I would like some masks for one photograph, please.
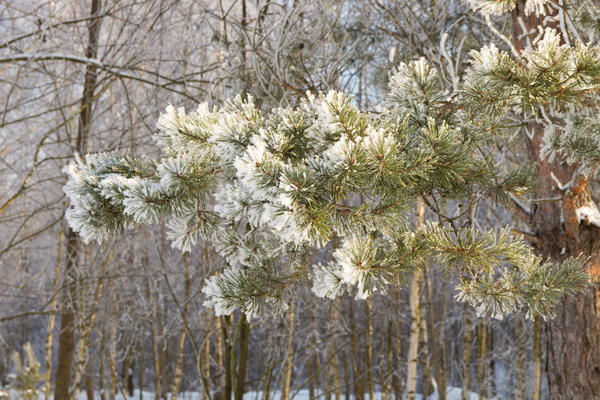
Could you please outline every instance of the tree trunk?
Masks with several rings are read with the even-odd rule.
[[[424,269],[424,283],[426,291],[427,301],[428,306],[424,311],[424,320],[426,327],[428,349],[430,356],[430,365],[432,376],[437,384],[438,400],[446,400],[445,353],[444,333],[445,307],[445,301],[444,297],[445,291],[445,285],[438,291],[435,277],[431,269],[426,266]],[[436,294],[442,293],[440,300],[442,309],[438,317],[438,310],[436,306]],[[428,394],[425,390],[424,394]]]
[[[471,366],[471,353],[472,331],[472,321],[470,313],[467,305],[465,304],[464,308],[465,322],[463,342],[464,343],[463,352],[463,357],[464,371],[462,391],[462,400],[468,400],[469,396],[470,388]]]
[[[145,369],[145,365],[144,350],[141,341],[138,341],[137,344],[138,371],[138,378],[139,396],[139,400],[143,400],[144,378]]]
[[[95,400],[94,374],[95,374],[94,368],[94,364],[89,358],[91,353],[88,348],[88,358],[86,366],[85,377],[85,388],[86,396],[87,400]]]
[[[431,359],[431,354],[429,350],[429,344],[434,339],[430,339],[427,331],[425,317],[419,307],[420,318],[419,349],[419,361],[421,365],[422,377],[422,396],[426,399],[433,394],[435,389],[433,384],[434,376],[432,372]]]
[[[553,261],[560,261],[569,256],[575,256],[582,253],[590,257],[590,272],[596,281],[600,273],[600,228],[584,223],[580,224],[575,209],[587,205],[593,205],[588,179],[577,174],[577,165],[569,166],[557,159],[551,163],[541,157],[540,150],[543,143],[544,125],[539,123],[528,123],[529,134],[527,141],[530,159],[537,163],[535,198],[549,198],[560,197],[561,201],[532,203],[529,218],[530,229],[537,237],[535,245],[541,255]],[[550,398],[556,400],[583,400],[600,398],[600,330],[598,292],[591,286],[585,293],[563,298],[556,312],[556,317],[546,325],[547,373]],[[558,9],[553,7],[544,15],[525,15],[525,0],[519,0],[512,14],[515,48],[520,52],[536,39],[539,26],[555,28],[560,28]],[[573,184],[568,193],[558,190],[553,176],[564,184],[572,180]]]
[[[106,380],[105,357],[105,333],[104,335],[105,329],[104,324],[102,324],[99,329],[99,335],[100,351],[99,358],[100,362],[99,369],[99,382],[100,400],[107,400],[106,385]]]
[[[191,281],[189,273],[189,263],[185,252],[182,257],[184,268],[184,292],[183,305],[181,311],[181,325],[177,343],[176,354],[175,359],[174,374],[171,391],[171,399],[176,400],[179,392],[181,379],[183,372],[183,362],[184,348],[187,334],[186,333],[186,328],[191,291]]]
[[[373,327],[372,304],[373,300],[371,295],[366,299],[367,325],[367,342],[366,353],[365,357],[366,361],[365,363],[367,368],[367,387],[369,395],[369,400],[374,400],[374,389],[372,368],[373,364],[372,350],[373,346]]]
[[[245,314],[241,313],[238,325],[239,335],[239,351],[237,359],[238,361],[236,377],[236,384],[234,400],[243,400],[243,395],[245,390],[248,355],[248,349],[250,330],[250,326],[246,318]]]
[[[56,318],[56,297],[54,297],[49,306],[50,310],[52,311],[49,317],[45,348],[45,379],[43,393],[44,391],[44,400],[50,400],[51,384],[52,360],[52,346],[53,336]],[[53,292],[56,293],[58,289],[62,258],[63,236],[62,228],[59,232],[59,236],[57,250],[57,258],[55,266],[55,274],[53,284]]]
[[[55,381],[54,399],[59,400],[70,400],[71,374],[73,356],[75,348],[75,311],[74,311],[76,295],[76,272],[78,260],[80,242],[77,234],[67,227],[66,238],[66,247],[67,259],[65,265],[65,284],[67,291],[64,296],[60,320],[60,325],[58,341],[58,357]]]
[[[487,364],[486,361],[487,355],[486,351],[487,337],[487,325],[483,319],[477,329],[478,358],[477,374],[478,386],[479,399],[483,399],[485,391],[486,372],[486,368]]]
[[[533,344],[533,365],[534,369],[533,386],[533,391],[532,400],[540,400],[541,392],[541,375],[542,371],[541,348],[541,320],[539,316],[537,316],[534,321]]]
[[[226,373],[225,356],[224,354],[225,350],[225,346],[224,341],[226,337],[222,322],[222,317],[216,317],[215,320],[216,342],[216,355],[217,367],[215,379],[215,383],[214,400],[225,400],[226,387],[225,380]]]
[[[447,289],[446,281],[444,280],[442,284],[441,293],[441,316],[439,325],[439,354],[437,358],[438,362],[438,367],[437,382],[438,386],[439,400],[446,400],[447,384],[446,357],[446,353],[445,324],[447,316],[446,309],[447,305],[445,296]]]
[[[385,374],[382,374],[383,376],[381,387],[381,396],[382,400],[392,400],[391,391],[392,387],[391,383],[392,381],[394,360],[393,353],[393,324],[391,320],[386,321],[384,320],[383,324],[387,323],[386,334],[385,347],[386,347],[385,351],[386,369]]]
[[[410,291],[410,305],[411,319],[409,345],[407,360],[407,371],[406,384],[407,400],[414,400],[416,395],[418,374],[417,366],[418,368],[419,333],[421,329],[420,294],[420,289],[422,273],[422,269],[419,269],[414,272]],[[425,212],[423,201],[419,200],[416,207],[417,224],[422,226]]]
[[[282,387],[281,400],[289,400],[290,396],[291,382],[293,367],[294,345],[294,331],[295,309],[295,299],[293,298],[291,302],[290,306],[288,310],[288,338],[286,348],[286,353],[284,366],[283,383]]]
[[[526,365],[527,353],[528,355],[527,346],[527,333],[526,326],[523,315],[518,315],[514,324],[512,334],[516,343],[516,346],[514,354],[514,376],[513,393],[515,400],[524,400],[527,398]]]
[[[58,359],[54,400],[68,400],[72,397],[70,392],[71,384],[71,375],[73,354],[75,349],[75,323],[76,275],[80,242],[79,237],[71,228],[67,228],[66,239],[67,260],[65,266],[65,284],[68,294],[63,297],[64,304],[62,308],[58,344]],[[87,153],[87,143],[91,119],[91,110],[97,78],[96,67],[92,64],[86,64],[84,79],[84,83],[75,149],[81,154]],[[99,34],[101,18],[91,18],[88,27],[88,42],[85,57],[90,58],[96,58],[97,56]],[[95,16],[100,12],[101,4],[100,0],[91,0],[90,16]]]
[[[402,325],[397,317],[391,321],[394,321],[392,326],[397,328],[392,332],[394,345],[394,355],[393,353],[394,361],[394,366],[392,370],[393,375],[392,378],[392,383],[395,400],[402,400],[404,395],[403,380],[401,374],[402,370],[399,366],[402,360]],[[400,315],[401,289],[397,286],[391,290],[393,290],[392,295],[392,299],[395,312],[393,313],[397,316]]]
[[[233,348],[232,343],[232,325],[231,316],[224,316],[223,319],[222,329],[224,348],[224,360],[223,364],[225,372],[224,383],[224,400],[231,400],[232,390],[233,392],[232,361]]]
[[[108,396],[109,400],[115,400],[116,395],[117,391],[118,381],[118,376],[116,368],[117,348],[117,325],[115,320],[115,316],[111,309],[111,313],[109,325],[109,346],[107,359],[109,367],[109,373],[110,377],[108,391]]]
[[[338,336],[336,331],[336,333],[332,339],[331,350],[331,357],[333,365],[332,371],[333,383],[333,388],[335,395],[335,400],[341,400],[342,394],[341,374],[340,370],[339,359]],[[337,308],[340,302],[335,299],[332,308],[332,325],[337,332],[337,324],[339,323],[339,317]]]
[[[354,395],[356,400],[364,400],[364,380],[361,368],[361,364],[359,354],[359,337],[358,328],[359,324],[356,320],[356,317],[354,311],[354,299],[350,298],[348,305],[348,312],[351,334],[353,374]]]

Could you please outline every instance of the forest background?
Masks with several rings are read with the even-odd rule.
[[[433,265],[407,285],[357,302],[351,294],[331,301],[316,299],[307,286],[294,287],[287,312],[246,322],[238,313],[218,318],[204,305],[203,280],[223,268],[212,248],[202,244],[186,255],[170,248],[164,225],[144,226],[126,232],[102,245],[84,244],[63,220],[68,203],[62,189],[66,180],[62,169],[77,154],[114,150],[133,155],[159,153],[151,137],[158,117],[168,104],[194,109],[201,101],[216,105],[241,92],[252,94],[260,108],[297,105],[307,91],[317,93],[335,89],[351,93],[359,109],[376,112],[386,90],[390,73],[398,64],[422,57],[439,69],[442,80],[450,87],[455,83],[444,71],[452,70],[457,77],[468,67],[468,52],[493,41],[502,48],[501,36],[512,38],[513,26],[511,18],[489,18],[473,10],[466,0],[277,1],[273,0],[194,1],[184,0],[61,1],[7,0],[0,3],[0,312],[0,386],[7,386],[19,368],[13,356],[16,351],[25,359],[29,342],[40,365],[39,388],[45,397],[68,398],[84,391],[91,400],[96,392],[109,399],[138,387],[155,393],[156,398],[176,397],[180,391],[196,391],[218,400],[257,390],[265,400],[276,390],[287,400],[298,390],[307,389],[310,399],[372,398],[379,392],[383,399],[401,398],[411,381],[424,396],[437,392],[442,399],[447,388],[456,387],[479,394],[480,398],[545,398],[548,394],[545,322],[515,314],[500,321],[476,315],[470,307],[455,300],[454,283]],[[520,224],[501,205],[489,200],[472,214],[472,224],[482,229]],[[521,164],[528,158],[523,144],[517,140],[498,150],[498,169]],[[570,3],[570,18],[595,27],[599,13],[593,1]],[[427,220],[428,213],[417,209],[417,214]]]

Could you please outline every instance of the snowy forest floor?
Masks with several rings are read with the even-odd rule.
[[[120,393],[116,395],[115,400],[153,400],[155,399],[154,392],[147,391],[143,391],[140,397],[140,392],[136,389],[133,397],[128,397],[124,399]],[[177,398],[181,400],[199,400],[203,399],[203,395],[199,392],[181,392]],[[450,387],[447,393],[446,400],[462,400],[462,388]],[[296,400],[309,400],[309,390],[301,390],[292,393],[289,399]],[[252,391],[244,394],[244,400],[261,400],[264,394],[260,391],[258,392]],[[434,394],[425,399],[418,393],[415,400],[438,400],[438,396],[436,392]],[[22,396],[16,392],[11,390],[8,400],[21,400]],[[280,400],[280,392],[276,391],[271,394],[270,400]],[[479,395],[470,391],[468,400],[479,400]],[[381,392],[376,392],[373,400],[381,400]],[[86,394],[81,392],[78,400],[87,400]],[[42,400],[44,398],[41,392],[38,399]],[[500,400],[502,398],[494,397],[490,400]],[[365,400],[369,400],[368,394],[365,394]],[[98,392],[96,397],[101,398]],[[319,399],[320,395],[315,397]]]

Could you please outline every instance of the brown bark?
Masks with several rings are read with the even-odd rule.
[[[58,355],[56,381],[54,395],[54,400],[67,400],[71,398],[69,390],[71,386],[71,377],[72,361],[75,348],[75,321],[76,275],[80,242],[78,235],[67,227],[66,238],[67,259],[65,266],[65,282],[68,294],[64,298],[63,311],[62,309],[58,345]],[[97,78],[96,67],[91,63],[86,65],[84,79],[84,87],[81,101],[81,105],[76,142],[76,151],[84,155],[87,151],[87,141],[89,133],[91,118],[91,110]],[[88,42],[85,57],[90,58],[97,58],[99,32],[101,19],[94,18],[89,22],[88,33]],[[101,0],[92,0],[91,4],[90,15],[95,16],[99,14],[101,7]]]
[[[80,242],[77,234],[67,227],[66,238],[66,247],[67,259],[65,265],[65,280],[67,291],[64,295],[63,304],[60,320],[60,326],[58,338],[58,356],[55,382],[54,399],[59,400],[70,400],[70,394],[72,361],[75,348],[75,312],[74,312],[76,293],[76,265],[78,261],[79,247]]]
[[[232,356],[233,352],[232,335],[232,325],[231,316],[223,316],[222,330],[224,346],[224,360],[223,364],[225,372],[224,385],[224,399],[230,400],[231,398],[233,387],[232,368]]]
[[[518,315],[513,328],[513,337],[515,338],[516,346],[514,357],[514,376],[513,393],[515,400],[525,400],[527,397],[526,364],[527,352],[527,337],[524,316]]]
[[[477,329],[478,359],[477,375],[478,383],[478,389],[479,399],[483,399],[485,391],[486,370],[487,362],[486,363],[487,356],[486,352],[487,334],[487,324],[482,320],[480,325]]]
[[[533,386],[533,391],[532,400],[540,400],[541,396],[541,374],[542,370],[541,349],[541,320],[539,316],[534,319],[533,346],[533,364],[534,369]]]
[[[105,353],[105,333],[104,335],[105,328],[103,324],[99,329],[99,333],[100,353],[98,357],[100,361],[99,370],[99,384],[100,400],[107,400],[106,383]]]
[[[237,367],[235,392],[234,396],[234,400],[243,400],[243,395],[245,390],[248,355],[248,350],[250,330],[250,326],[244,314],[242,313],[238,324],[239,338],[239,351],[237,359],[238,363]]]
[[[351,336],[351,343],[353,370],[353,377],[354,395],[356,400],[364,400],[364,378],[362,373],[359,352],[359,336],[358,329],[359,323],[357,323],[354,311],[354,299],[349,298],[348,307],[348,316],[350,324]]]
[[[176,400],[178,397],[180,386],[181,378],[183,374],[183,361],[185,341],[187,337],[186,330],[191,291],[191,281],[189,271],[189,263],[186,254],[184,253],[182,258],[184,267],[184,293],[183,306],[181,310],[181,325],[177,343],[174,369],[174,373],[171,390],[171,399]]]
[[[365,362],[367,369],[367,387],[369,395],[369,400],[373,400],[375,395],[374,388],[372,368],[373,364],[372,350],[373,346],[373,327],[372,304],[372,296],[369,296],[366,301],[367,325],[367,344],[365,358]]]
[[[394,358],[394,366],[392,370],[393,375],[392,378],[392,385],[395,399],[398,400],[402,399],[404,390],[403,381],[401,374],[402,370],[400,366],[402,363],[402,323],[396,319],[391,326],[396,328],[392,331],[394,346],[393,344],[394,352],[393,356]],[[397,285],[393,290],[392,295],[392,299],[395,311],[395,315],[400,315],[401,294],[400,289]]]
[[[530,123],[528,127],[533,136],[527,140],[529,155],[532,161],[537,163],[537,184],[534,194],[535,198],[547,198],[560,197],[562,201],[552,202],[536,202],[531,205],[530,229],[538,238],[536,246],[539,253],[546,258],[555,261],[560,261],[569,256],[575,256],[582,253],[591,257],[590,273],[596,281],[600,273],[600,228],[578,221],[576,209],[584,205],[593,203],[587,178],[576,175],[577,165],[569,166],[557,159],[551,163],[541,157],[540,150],[543,140],[543,124]],[[557,309],[557,316],[546,325],[547,372],[550,398],[558,400],[600,399],[600,325],[598,317],[598,292],[591,286],[585,293],[575,296],[564,297]],[[558,28],[556,8],[541,16],[526,16],[524,12],[525,0],[520,0],[512,14],[513,18],[514,40],[517,51],[523,50],[538,33],[538,26]],[[560,191],[552,178],[552,174],[563,183],[573,180],[574,184],[569,191]]]

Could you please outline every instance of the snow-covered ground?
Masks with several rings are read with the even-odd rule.
[[[154,392],[143,391],[141,398],[139,391],[135,389],[133,397],[128,397],[125,399],[118,393],[115,400],[154,400]],[[179,400],[203,400],[202,394],[198,392],[181,392],[178,397]],[[450,387],[447,394],[447,400],[461,400],[462,388]],[[290,397],[294,400],[309,400],[309,390],[299,390],[291,393]],[[244,400],[262,400],[264,394],[260,392],[248,392],[244,394]],[[21,400],[21,396],[12,390],[8,400]],[[280,392],[276,391],[271,394],[270,400],[280,400]],[[478,394],[470,392],[468,400],[479,400]],[[381,392],[376,392],[373,400],[381,400]],[[434,394],[425,400],[438,400],[437,394]],[[85,393],[80,393],[79,400],[87,400]],[[419,393],[416,397],[417,400],[424,400]],[[324,397],[320,396],[316,400],[324,400]],[[365,400],[369,400],[368,394],[365,394]],[[492,400],[501,400],[501,398],[494,397]],[[40,394],[40,400],[43,399],[43,395]],[[96,398],[101,398],[98,394]]]

